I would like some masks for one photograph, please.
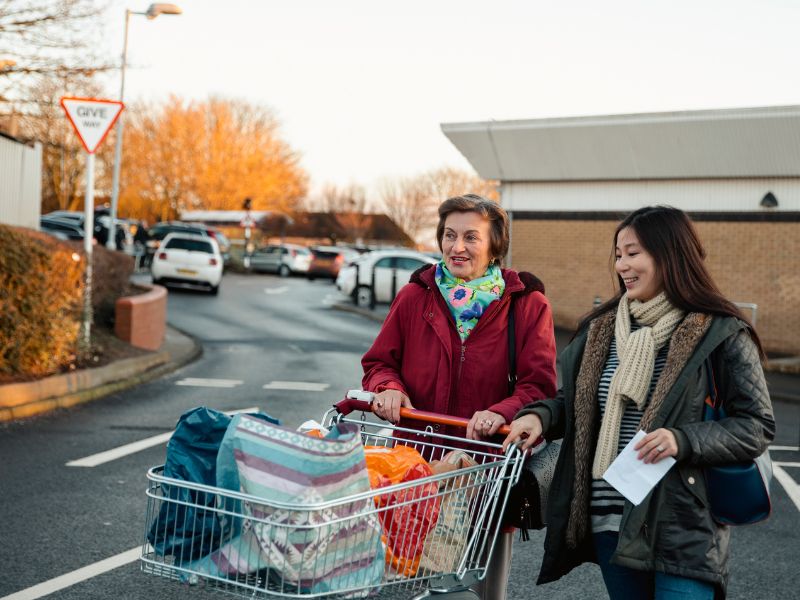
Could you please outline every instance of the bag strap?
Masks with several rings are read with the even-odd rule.
[[[509,302],[509,307],[507,327],[508,331],[508,360],[509,364],[508,381],[508,396],[513,395],[517,380],[516,365],[515,325],[514,314],[514,296],[512,295]]]
[[[705,402],[710,408],[716,411],[719,407],[719,401],[712,361],[711,361],[710,356],[705,359],[707,379],[709,394],[706,399]]]

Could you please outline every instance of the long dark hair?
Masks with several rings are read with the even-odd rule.
[[[706,253],[690,218],[682,210],[669,206],[647,206],[632,212],[619,223],[613,236],[611,260],[613,267],[618,236],[623,229],[630,228],[635,232],[641,245],[652,257],[655,263],[657,276],[661,278],[667,296],[672,304],[687,312],[695,312],[739,318],[747,324],[751,336],[756,344],[763,360],[764,356],[762,345],[753,325],[730,300],[724,296],[714,282],[704,263]],[[622,278],[617,274],[618,290],[613,298],[597,307],[581,320],[579,330],[597,316],[617,306],[626,289]]]

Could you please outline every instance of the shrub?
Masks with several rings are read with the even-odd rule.
[[[92,303],[95,323],[106,326],[113,324],[116,300],[121,296],[138,293],[131,290],[130,279],[135,266],[133,257],[117,251],[111,250],[99,245],[94,245],[93,252]],[[70,242],[74,249],[83,256],[83,247],[81,242]]]
[[[20,375],[39,377],[55,372],[74,359],[79,334],[82,299],[84,262],[71,245],[61,242],[50,236],[27,229],[0,224],[0,380]]]

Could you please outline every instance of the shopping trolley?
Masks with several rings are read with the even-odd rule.
[[[356,424],[364,447],[392,448],[399,443],[414,448],[428,463],[445,460],[455,452],[468,457],[467,463],[445,472],[396,484],[325,503],[285,506],[275,504],[273,516],[255,515],[242,507],[264,504],[265,500],[242,493],[165,477],[162,465],[148,470],[147,509],[140,568],[146,573],[180,581],[186,584],[246,598],[378,598],[419,599],[438,596],[452,600],[473,600],[479,597],[469,588],[485,577],[487,566],[501,527],[499,523],[511,486],[518,480],[523,463],[521,451],[513,445],[504,453],[501,445],[492,441],[475,441],[438,432],[444,426],[465,428],[469,420],[422,411],[403,408],[400,416],[422,424],[423,429],[406,428],[366,418],[371,411],[371,393],[353,391],[324,415],[321,425]],[[159,521],[165,510],[174,512],[191,510],[202,518],[194,523],[238,522],[241,528],[268,528],[273,536],[285,539],[300,534],[318,539],[332,527],[357,529],[362,522],[387,524],[388,511],[393,511],[393,531],[384,530],[378,547],[381,554],[378,578],[367,581],[347,580],[337,588],[321,591],[319,587],[299,585],[296,578],[287,578],[279,557],[271,553],[269,560],[259,555],[260,569],[246,573],[211,574],[195,567],[199,548],[190,547],[180,554],[161,552],[147,541],[154,531],[176,527],[175,522]],[[421,541],[396,537],[421,535],[410,519],[416,509],[432,510],[439,516],[422,543],[422,553],[410,562],[389,559],[390,549]],[[211,548],[231,543],[236,530],[212,527],[199,537]],[[313,554],[294,570],[312,574],[320,569]],[[334,520],[318,518],[322,513],[335,515]],[[390,497],[394,500],[390,505],[378,500]],[[409,518],[406,529],[402,518]],[[291,510],[292,518],[284,517]],[[284,518],[275,518],[280,511]]]

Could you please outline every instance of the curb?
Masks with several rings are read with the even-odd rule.
[[[786,358],[768,360],[764,368],[766,371],[779,373],[792,374],[796,375],[800,373],[800,357],[792,357]]]
[[[84,369],[70,373],[53,375],[36,381],[7,384],[0,386],[0,423],[33,416],[54,410],[88,402],[157,378],[176,370],[201,356],[203,350],[197,339],[176,327],[167,327],[191,340],[191,350],[177,357],[167,349],[143,356],[126,359],[93,369]]]
[[[377,322],[382,323],[385,319],[386,314],[376,314],[373,310],[368,309],[349,304],[337,303],[331,305],[332,308],[340,311],[354,313]]]

